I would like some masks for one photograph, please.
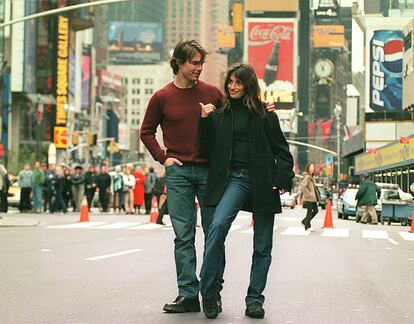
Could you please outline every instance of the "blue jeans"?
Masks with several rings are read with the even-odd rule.
[[[204,200],[208,174],[208,168],[202,166],[176,165],[166,167],[167,200],[170,217],[175,234],[174,245],[175,243],[174,251],[179,295],[191,298],[197,296],[199,291],[199,282],[196,275],[196,255],[195,244],[196,222],[197,214],[196,216],[195,196],[197,196],[201,209],[201,218],[203,230],[206,238],[208,234],[208,230],[213,218],[214,212],[214,208],[204,206]]]
[[[33,192],[33,207],[35,211],[41,211],[42,207],[42,196],[43,188],[40,186],[35,186],[32,188]]]
[[[250,171],[245,169],[231,170],[224,193],[216,209],[207,240],[202,268],[200,276],[201,277],[200,290],[203,297],[208,298],[215,296],[218,292],[220,279],[222,272],[221,266],[225,248],[225,240],[233,221],[247,200],[251,198],[252,181]],[[264,299],[262,293],[266,284],[268,271],[271,263],[271,254],[273,239],[274,214],[270,213],[254,213],[254,238],[253,253],[249,287],[247,292],[247,296],[245,300],[247,305],[257,302],[263,305]]]

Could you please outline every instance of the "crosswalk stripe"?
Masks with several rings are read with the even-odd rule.
[[[46,228],[58,228],[56,229],[63,228],[68,229],[75,228],[73,229],[80,228],[89,228],[100,225],[105,224],[107,223],[105,222],[81,222],[79,223],[68,224],[62,225],[49,226]]]
[[[323,237],[349,237],[349,229],[341,228],[324,228],[323,233],[320,235]]]
[[[136,222],[115,222],[117,223],[112,223],[100,226],[98,226],[92,227],[95,229],[122,229],[126,228],[140,225],[142,223]]]
[[[231,225],[231,227],[229,231],[230,232],[232,232],[242,227],[242,225]]]
[[[414,233],[404,232],[399,232],[399,234],[404,240],[409,241],[414,241]]]
[[[389,238],[388,234],[386,231],[382,230],[363,230],[362,233],[362,237],[368,239],[383,239],[388,240]]]
[[[305,230],[302,226],[300,227],[293,226],[289,226],[285,231],[281,233],[281,235],[285,235],[300,236],[306,236],[310,235],[310,232]]]

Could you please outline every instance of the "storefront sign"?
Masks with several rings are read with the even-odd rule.
[[[399,142],[387,146],[382,148],[376,149],[366,153],[360,155],[355,158],[355,170],[356,174],[360,174],[366,172],[370,172],[374,171],[385,170],[395,167],[407,165],[414,161],[414,138],[409,138],[404,144]]]
[[[63,16],[58,16],[58,36],[57,43],[58,41],[57,52],[56,91],[56,125],[66,125],[67,117],[65,107],[68,103],[68,77],[69,55],[69,19]]]

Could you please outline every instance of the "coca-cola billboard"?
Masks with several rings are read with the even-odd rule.
[[[269,102],[294,103],[294,94],[296,90],[296,83],[297,21],[293,19],[257,18],[251,18],[246,20],[245,47],[245,60],[253,66],[257,74],[262,91],[263,99]],[[287,106],[282,108],[292,108]]]

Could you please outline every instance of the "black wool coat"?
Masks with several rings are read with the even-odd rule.
[[[267,112],[262,116],[256,113],[249,112],[248,132],[251,161],[252,187],[252,198],[242,210],[257,212],[282,213],[279,191],[272,188],[291,190],[294,175],[293,168],[293,158],[289,150],[289,146],[280,127],[279,121],[276,114]],[[199,118],[199,141],[200,151],[203,156],[209,159],[209,173],[205,201],[206,206],[217,206],[224,192],[230,168],[233,139],[233,114],[231,109],[218,109],[206,118]]]

